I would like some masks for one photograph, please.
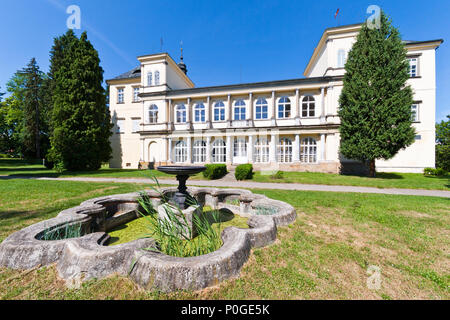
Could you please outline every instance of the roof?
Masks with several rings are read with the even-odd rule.
[[[124,73],[114,78],[108,80],[106,81],[115,80],[132,79],[141,77],[141,68],[139,65],[131,70]]]

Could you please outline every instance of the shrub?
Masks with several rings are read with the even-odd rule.
[[[238,166],[237,165],[235,172],[235,176],[237,180],[241,180],[252,179],[253,175],[253,168],[252,164],[242,164]]]
[[[203,173],[203,176],[208,179],[212,180],[213,179],[219,179],[226,175],[228,173],[227,168],[225,164],[207,164],[205,165],[206,169]]]
[[[449,173],[445,170],[441,168],[433,169],[435,168],[425,168],[424,171],[424,175],[427,176],[444,176],[448,174]]]
[[[282,179],[283,179],[284,175],[283,171],[278,171],[274,173],[275,174],[270,175],[270,178],[275,180]]]

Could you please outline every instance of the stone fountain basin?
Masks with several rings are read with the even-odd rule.
[[[157,166],[157,170],[168,174],[177,175],[194,175],[201,172],[206,170],[206,166],[159,166],[158,168]]]
[[[174,257],[142,249],[157,246],[153,239],[141,239],[114,246],[106,246],[109,236],[106,232],[115,227],[140,217],[138,199],[139,193],[114,195],[87,200],[79,206],[62,211],[57,217],[30,226],[12,234],[0,244],[0,266],[16,269],[28,269],[52,264],[56,264],[59,276],[66,280],[68,284],[95,278],[103,278],[113,274],[128,276],[140,286],[147,289],[157,289],[162,291],[187,290],[196,290],[215,285],[224,280],[238,276],[243,265],[248,259],[252,247],[263,247],[275,241],[277,233],[277,226],[287,225],[294,222],[296,218],[295,208],[286,203],[255,194],[247,190],[207,188],[189,188],[188,191],[203,205],[208,205],[215,209],[231,210],[235,214],[248,217],[249,230],[229,226],[222,233],[223,246],[217,250],[202,256],[184,258]],[[39,240],[45,230],[62,228],[72,224],[81,224],[82,237],[51,241]],[[265,206],[277,209],[276,213],[270,216],[256,215],[258,206]],[[146,191],[155,207],[161,204],[160,194],[154,191]],[[162,193],[167,194],[176,192],[176,188],[163,188]]]

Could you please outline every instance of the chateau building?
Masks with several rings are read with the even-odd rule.
[[[182,58],[178,65],[166,52],[137,57],[140,65],[132,70],[108,81],[110,92],[110,108],[114,129],[111,142],[114,153],[109,166],[116,168],[133,168],[171,164],[190,164],[225,163],[229,166],[251,162],[256,170],[310,171],[335,173],[346,170],[357,170],[358,162],[343,158],[339,153],[339,131],[338,102],[343,84],[344,66],[347,56],[362,25],[356,24],[326,29],[313,53],[302,78],[295,79],[197,88],[188,76],[187,68]],[[417,134],[413,144],[400,152],[390,161],[376,161],[377,170],[389,172],[422,172],[425,167],[435,167],[435,105],[436,87],[435,52],[444,40],[425,41],[405,41],[410,68],[410,77],[408,81],[414,92],[414,103],[410,108]]]

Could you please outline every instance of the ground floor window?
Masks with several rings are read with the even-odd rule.
[[[255,144],[254,149],[254,161],[257,163],[265,163],[269,162],[269,144],[267,140],[268,139],[258,139]]]
[[[245,139],[240,138],[234,140],[234,157],[246,157],[247,155],[247,147]]]
[[[175,146],[175,162],[180,163],[188,162],[187,161],[187,146],[186,142],[182,141],[178,141]]]
[[[206,155],[207,147],[206,142],[202,140],[198,140],[197,142],[196,140],[193,146],[193,162],[196,163],[201,163],[206,162]]]
[[[283,163],[288,163],[292,162],[292,141],[288,138],[281,138],[277,147],[277,158],[278,162]]]
[[[316,163],[317,161],[317,144],[316,140],[310,137],[302,140],[301,143],[300,158],[301,162],[306,163]]]
[[[212,146],[212,162],[215,163],[225,163],[226,161],[226,143],[222,139],[218,139],[216,140],[215,140]]]

